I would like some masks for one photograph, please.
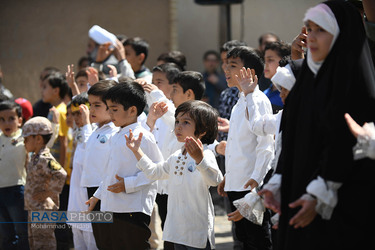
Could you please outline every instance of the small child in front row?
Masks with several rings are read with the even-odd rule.
[[[142,133],[144,138],[141,146],[142,150],[146,152],[154,162],[162,162],[163,158],[152,134],[141,126],[137,120],[138,116],[142,113],[146,104],[146,99],[144,89],[137,83],[133,81],[131,82],[121,82],[108,90],[103,99],[105,100],[112,121],[115,126],[120,128],[118,132],[110,138],[109,142],[110,150],[106,173],[102,178],[100,185],[92,197],[85,203],[91,206],[87,209],[91,212],[100,198],[101,202],[100,210],[103,211],[113,212],[113,223],[110,223],[107,231],[101,236],[107,249],[149,249],[150,245],[148,241],[151,235],[149,227],[151,213],[155,203],[155,199],[157,191],[155,182],[147,178],[145,174],[136,167],[137,161],[130,149],[127,148],[124,136],[129,134],[131,129],[137,135]]]
[[[53,131],[51,123],[47,118],[41,117],[34,117],[26,122],[23,127],[22,135],[24,138],[24,143],[27,152],[32,152],[33,154],[26,168],[27,174],[24,196],[25,206],[25,210],[29,210],[28,221],[32,223],[30,211],[57,211],[59,208],[59,196],[62,191],[65,181],[67,175],[66,172],[51,154],[49,149],[46,145],[52,136]],[[29,222],[28,227],[29,243],[30,249],[56,249],[56,240],[54,230],[54,224],[49,224],[45,227],[34,227]]]
[[[167,216],[164,229],[163,240],[175,243],[175,249],[212,249],[215,247],[214,240],[214,212],[213,205],[209,191],[209,186],[217,186],[223,179],[222,174],[218,167],[215,156],[211,150],[207,149],[207,144],[212,144],[217,135],[218,129],[217,119],[218,117],[217,111],[209,105],[201,101],[194,100],[185,102],[179,105],[175,113],[175,134],[179,142],[185,142],[185,145],[179,150],[174,153],[164,162],[156,164],[152,162],[140,147],[142,140],[142,134],[140,134],[136,140],[132,132],[126,138],[126,145],[132,150],[138,161],[137,166],[140,169],[146,174],[148,178],[155,180],[168,178],[169,189]]]

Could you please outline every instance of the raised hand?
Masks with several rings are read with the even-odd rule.
[[[117,77],[117,70],[115,66],[111,65],[106,65],[110,68],[109,75],[111,77]]]
[[[116,38],[116,42],[114,46],[115,47],[114,52],[114,54],[117,60],[120,61],[126,59],[125,49],[122,43],[117,39]]]
[[[255,70],[250,68],[246,69],[244,66],[240,71],[240,76],[236,75],[236,78],[239,84],[242,91],[245,95],[245,96],[250,93],[254,92],[258,82],[258,78],[255,73]]]
[[[97,54],[96,61],[97,63],[101,63],[102,62],[112,54],[114,50],[114,48],[110,48],[111,44],[112,46],[111,42],[107,42],[99,46]]]
[[[75,95],[81,94],[80,93],[77,83],[75,81],[75,74],[73,70],[74,70],[74,65],[72,64],[67,66],[67,72],[65,74],[68,85],[72,90],[72,94]]]
[[[128,137],[125,133],[126,144],[129,149],[133,152],[137,152],[139,150],[141,143],[143,135],[141,132],[136,140],[131,129],[129,129],[129,135]]]
[[[203,146],[202,142],[198,139],[196,140],[192,137],[186,137],[185,140],[185,148],[191,157],[195,160],[196,164],[198,164],[202,161],[203,157]]]
[[[307,33],[306,28],[304,25],[301,30],[301,33],[295,37],[292,43],[291,48],[291,59],[294,60],[303,59],[304,57],[304,49],[302,49],[307,47]]]
[[[86,72],[88,76],[88,81],[90,85],[91,86],[92,86],[99,81],[98,71],[94,68],[92,67],[88,67],[88,70],[87,68]]]
[[[81,104],[79,107],[79,110],[81,114],[81,117],[83,125],[90,124],[91,122],[90,123],[89,107],[88,108],[85,104]]]

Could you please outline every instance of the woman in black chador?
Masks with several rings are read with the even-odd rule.
[[[360,14],[349,2],[339,1],[327,1],[307,10],[304,20],[308,32],[307,43],[308,47],[307,56],[295,85],[287,98],[281,124],[282,133],[282,150],[275,174],[281,176],[281,204],[278,210],[281,214],[279,223],[276,249],[290,250],[297,249],[375,249],[375,242],[373,236],[374,215],[370,205],[373,201],[375,189],[375,161],[368,158],[354,161],[352,150],[357,140],[351,135],[344,118],[344,113],[350,113],[359,124],[369,121],[375,121],[375,74],[365,32]]]

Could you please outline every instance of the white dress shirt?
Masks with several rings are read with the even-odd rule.
[[[189,154],[183,155],[181,149],[177,151],[164,162],[157,164],[153,163],[146,155],[141,158],[137,165],[148,177],[155,180],[168,178],[169,189],[167,215],[163,235],[163,240],[198,248],[205,248],[208,239],[213,249],[214,247],[214,210],[213,205],[209,191],[209,186],[216,186],[222,181],[223,177],[221,172],[218,167],[214,154],[205,146],[203,160],[197,165],[195,161]]]
[[[224,191],[243,191],[250,190],[249,186],[246,190],[244,186],[249,179],[253,179],[260,185],[269,168],[269,164],[274,155],[274,141],[272,135],[258,136],[251,131],[248,112],[251,95],[256,95],[256,98],[253,98],[257,103],[261,115],[272,114],[271,103],[265,94],[257,87],[254,92],[249,94],[246,97],[241,91],[239,100],[233,108],[231,113],[230,126],[226,148],[225,157],[225,164],[226,170]]]
[[[83,161],[83,169],[80,184],[83,187],[99,187],[100,183],[103,179],[103,178],[107,173],[109,157],[111,151],[110,142],[111,137],[118,132],[119,128],[115,126],[111,121],[101,127],[97,127],[92,133],[88,139],[85,146],[85,153]],[[83,129],[85,130],[89,130],[91,126],[84,126]]]
[[[140,123],[133,123],[119,130],[109,141],[111,149],[109,159],[107,172],[94,195],[101,200],[101,211],[109,211],[119,213],[124,213],[141,212],[150,216],[152,212],[155,201],[156,193],[156,183],[146,177],[146,175],[136,167],[137,160],[132,152],[126,145],[125,135],[129,136],[129,130],[131,128],[136,139],[141,131],[143,136],[141,144],[141,148],[150,158],[155,164],[164,160],[152,134],[141,126]],[[126,192],[116,193],[108,191],[107,187],[117,182],[116,174],[124,179],[125,187]]]
[[[86,211],[88,207],[85,203],[88,199],[88,196],[86,188],[81,187],[80,184],[83,166],[83,161],[85,154],[84,146],[84,142],[77,142],[77,144],[74,155],[73,160],[73,167],[71,175],[70,183],[69,188],[69,195],[68,206],[67,210],[71,212],[79,212]],[[91,223],[67,223],[75,228],[85,231],[92,232],[92,228]]]

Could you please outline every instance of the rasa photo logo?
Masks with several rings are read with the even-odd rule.
[[[31,219],[30,223],[113,223],[113,212],[101,212],[97,211],[87,212],[83,212],[61,211],[31,211]]]

